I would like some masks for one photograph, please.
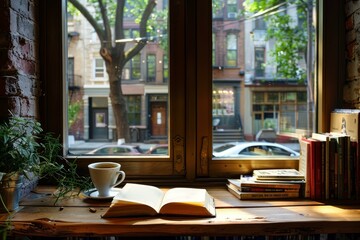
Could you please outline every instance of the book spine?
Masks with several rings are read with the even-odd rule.
[[[338,162],[337,166],[338,180],[337,187],[338,185],[338,190],[337,199],[343,199],[344,187],[344,140],[343,138],[339,138],[338,151]]]
[[[319,200],[322,199],[323,180],[322,176],[323,174],[323,170],[324,154],[324,146],[323,142],[320,142],[320,146],[318,150],[316,159],[315,168],[316,173],[315,182],[315,199]]]
[[[325,199],[329,199],[330,194],[329,191],[330,190],[329,185],[329,175],[330,169],[329,171],[330,161],[330,141],[329,138],[326,142],[325,140],[325,155],[324,172],[324,180],[325,184],[324,188]]]
[[[241,187],[239,190],[242,192],[298,192],[299,190],[299,188],[271,188],[253,187]]]
[[[280,193],[269,193],[265,192],[249,193],[241,193],[240,191],[239,196],[239,198],[243,200],[258,199],[275,199],[280,198],[278,199],[285,198],[295,198],[299,197],[299,193],[298,192],[294,193],[286,193],[288,192]]]
[[[345,145],[346,147],[344,156],[345,158],[345,175],[346,185],[346,189],[344,194],[347,199],[351,199],[351,160],[351,147],[350,138],[349,136],[345,136]]]
[[[311,155],[310,148],[310,143],[307,139],[303,138],[304,139],[300,139],[300,148],[299,167],[299,172],[305,176],[305,180],[304,195],[305,198],[310,198],[310,183],[311,179],[310,172],[310,159]]]
[[[330,142],[330,148],[329,167],[329,198],[331,199],[335,199],[335,165],[337,146],[337,141],[334,137]]]
[[[317,156],[316,152],[319,150],[317,150],[318,146],[318,142],[309,140],[310,142],[310,180],[310,197],[311,199],[315,199],[316,197],[315,191],[316,187],[315,185],[316,181],[316,168],[315,164]]]
[[[271,188],[281,188],[285,189],[289,188],[291,189],[295,188],[298,189],[300,188],[300,184],[298,183],[292,183],[294,184],[289,183],[285,184],[277,183],[272,183],[248,182],[235,182],[232,180],[227,181],[238,188],[243,187],[252,187]]]

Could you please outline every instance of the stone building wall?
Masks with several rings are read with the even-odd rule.
[[[346,39],[346,79],[343,91],[344,105],[343,107],[350,108],[360,108],[360,0],[346,0],[345,11],[346,21],[345,19]]]
[[[41,93],[40,89],[39,74],[39,11],[38,0],[2,0],[0,3],[0,119],[5,119],[9,114],[9,110],[16,115],[27,117],[38,117],[38,110],[39,106],[38,99]]]

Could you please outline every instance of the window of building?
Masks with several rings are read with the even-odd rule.
[[[212,66],[215,66],[216,64],[216,34],[214,33],[212,33]]]
[[[169,35],[176,34],[171,42],[169,60],[171,84],[168,92],[164,91],[171,101],[167,103],[172,116],[167,117],[171,139],[166,143],[170,146],[169,156],[125,159],[121,158],[108,158],[114,161],[121,161],[124,168],[128,171],[129,177],[160,176],[164,178],[175,175],[190,180],[200,177],[228,177],[248,172],[255,167],[296,166],[297,160],[281,159],[255,162],[250,159],[212,159],[213,118],[212,113],[213,105],[212,98],[213,90],[211,42],[211,22],[208,22],[208,18],[203,18],[201,14],[211,15],[211,4],[208,5],[190,0],[185,3],[181,1],[169,1],[170,15],[173,9],[176,13],[170,23],[170,27],[177,27],[175,32],[169,31]],[[235,115],[234,120],[239,122],[244,136],[248,137],[254,134],[247,132],[247,123],[253,124],[252,117],[252,107],[253,101],[249,101],[255,92],[259,91],[276,93],[281,91],[271,84],[271,79],[266,79],[262,82],[257,82],[251,75],[254,71],[254,60],[244,61],[243,65],[233,69],[230,75],[225,76],[224,72],[216,79],[217,83],[221,81],[237,86],[239,96],[235,96],[234,99],[246,99],[241,106],[239,117]],[[333,71],[337,69],[337,57],[328,57],[324,59],[321,55],[316,58],[320,61],[326,61],[318,65],[324,67],[315,70],[319,75],[321,91],[317,92],[319,106],[317,106],[321,111],[320,119],[328,114],[329,110],[323,102],[333,99],[325,99],[324,91],[328,97],[330,92],[334,91],[330,84],[326,85],[328,81],[332,84],[337,81],[337,74],[329,74],[323,68]],[[276,116],[268,107],[257,106],[260,112],[256,114],[255,119],[281,118],[280,113],[284,112],[284,117],[278,125],[287,127],[288,122],[296,118],[293,111],[297,106],[291,106],[294,98],[290,96],[283,97],[279,95],[278,100],[285,105],[274,110],[281,112]],[[58,133],[62,133],[62,118],[51,116],[52,112],[61,110],[64,105],[58,93],[60,82],[46,86],[47,96],[58,96],[52,102],[53,111],[44,111],[45,118],[49,123],[49,129],[53,128]],[[322,31],[333,36],[332,41],[336,41],[341,34],[333,34],[334,28],[339,29],[335,20],[329,27],[323,19],[328,15],[318,18],[317,24],[324,28],[316,29],[320,33],[318,41],[324,44],[313,48],[321,48],[321,53],[326,52],[330,54],[335,54],[329,42],[324,40]],[[50,79],[49,72],[53,74],[56,83],[57,75],[61,76],[62,62],[58,60],[57,64],[46,64],[45,79]],[[244,47],[244,52],[239,53],[238,60],[242,56],[247,56],[249,51],[254,52],[254,47],[245,21],[243,25],[239,24],[245,39],[249,38],[247,43],[252,44],[250,48]],[[320,8],[327,13],[337,14],[337,11],[332,11],[332,4],[340,5],[335,1],[319,1]],[[63,46],[57,42],[53,43],[53,38],[47,38],[49,51],[44,57],[49,59],[57,50],[56,46]],[[92,87],[87,90],[103,96],[109,96],[109,92],[105,89]],[[153,89],[145,87],[132,95],[144,96],[144,94],[152,93]],[[86,163],[97,160],[83,157],[76,157],[82,161],[82,166],[86,166]],[[264,101],[268,101],[270,106],[274,105],[275,97],[264,96]],[[217,129],[226,132],[227,123],[220,122]],[[155,113],[163,107],[156,100],[153,109]],[[46,6],[47,14],[51,13],[51,8],[58,5],[54,2]],[[110,120],[112,113],[111,104],[108,104],[109,110],[109,129],[114,123]],[[325,121],[318,121],[320,130],[325,130]],[[42,25],[48,33],[57,34],[57,32]],[[141,103],[142,107],[149,105],[148,97]],[[149,108],[147,112],[141,112],[142,117],[149,118]],[[61,26],[59,17],[55,22],[52,26]],[[180,162],[174,160],[174,153],[179,154]],[[266,84],[266,90],[260,90],[260,84]],[[266,70],[276,71],[276,68],[266,66]],[[237,73],[244,68],[245,74],[241,76]],[[186,8],[194,10],[186,12],[190,15],[184,15]],[[125,84],[128,91],[136,91]],[[226,41],[221,45],[227,51]],[[90,104],[84,99],[84,107]],[[84,112],[84,121],[89,114]],[[55,11],[53,16],[58,16],[59,12]],[[180,26],[186,22],[186,29]],[[144,72],[144,68],[140,68],[140,72]],[[284,85],[276,87],[284,89]],[[247,111],[247,116],[241,111]],[[285,85],[287,80],[282,79]],[[199,8],[198,16],[195,14]],[[302,96],[302,101],[307,98]],[[55,7],[58,11],[61,7]],[[145,130],[144,136],[148,135]],[[294,94],[299,96],[304,94]],[[253,129],[252,125],[249,129]]]
[[[166,83],[168,82],[169,76],[169,66],[168,57],[167,55],[163,55],[163,82]]]
[[[212,3],[213,4],[212,15],[213,18],[223,18],[224,16],[224,8],[223,8],[225,0],[213,0]]]
[[[238,58],[237,51],[237,38],[236,34],[231,33],[226,36],[226,66],[229,67],[233,67],[237,66],[237,56]]]
[[[127,103],[128,117],[129,125],[141,125],[141,96],[135,95],[127,95],[126,97],[125,95],[126,103]]]
[[[213,116],[223,116],[234,115],[234,105],[235,103],[234,92],[232,88],[222,88],[218,87],[213,90]]]
[[[156,80],[156,55],[154,54],[148,54],[147,57],[147,81],[150,82],[155,82]]]
[[[255,47],[255,77],[263,77],[265,73],[265,47]]]
[[[132,80],[136,79],[140,79],[141,77],[141,56],[140,54],[136,54],[131,60],[131,78]]]
[[[94,61],[94,77],[97,78],[104,78],[105,76],[105,64],[103,60],[104,59],[99,58],[95,58]]]
[[[236,0],[227,0],[227,16],[230,20],[231,19],[237,18],[238,9],[237,4],[238,1]]]

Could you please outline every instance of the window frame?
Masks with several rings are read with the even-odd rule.
[[[262,161],[254,160],[212,160],[212,103],[211,98],[212,80],[212,57],[211,0],[185,1],[170,1],[170,41],[177,48],[170,48],[169,62],[172,81],[169,93],[172,99],[178,99],[170,102],[170,109],[177,109],[171,112],[171,118],[178,120],[169,122],[170,133],[169,140],[171,147],[169,157],[152,157],[150,161],[146,157],[129,160],[114,158],[106,158],[106,160],[119,161],[127,172],[127,179],[135,179],[139,181],[152,181],[157,178],[160,182],[167,178],[166,182],[173,181],[218,180],[250,172],[253,168],[278,166],[279,163],[284,167],[296,167],[298,163],[294,160],[266,160]],[[40,48],[40,79],[42,79],[42,89],[45,93],[39,100],[40,121],[45,130],[59,135],[66,145],[67,140],[63,129],[67,128],[66,113],[63,109],[65,102],[59,89],[65,90],[67,87],[65,79],[66,60],[67,54],[65,50],[66,41],[64,37],[66,8],[65,0],[40,1],[40,41],[44,47]],[[344,10],[345,4],[336,0],[318,0],[318,36],[317,83],[316,99],[317,113],[317,131],[326,131],[329,126],[328,117],[332,109],[341,106],[343,82],[345,78],[345,61],[343,53],[345,52]],[[104,159],[105,158],[82,158],[78,163],[80,173],[88,174],[87,164]],[[174,160],[174,152],[181,153],[180,164]],[[180,78],[186,81],[175,81]],[[66,148],[63,153],[66,157]]]
[[[105,63],[103,59],[99,57],[94,57],[93,62],[93,76],[94,80],[103,80],[106,76],[106,70]],[[101,61],[102,65],[103,66],[97,66],[98,61]],[[98,74],[102,74],[102,76],[97,76]]]

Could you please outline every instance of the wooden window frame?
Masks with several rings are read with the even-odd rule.
[[[169,157],[125,159],[111,158],[105,159],[121,162],[127,173],[127,179],[142,181],[176,182],[213,181],[227,178],[250,172],[253,168],[278,166],[293,167],[297,165],[297,160],[266,160],[262,161],[254,160],[212,160],[212,103],[211,98],[212,80],[212,51],[211,37],[212,31],[211,0],[186,1],[169,1],[170,9],[177,9],[171,13],[170,30],[170,41],[177,48],[170,48],[170,62],[171,86],[169,91],[170,99],[170,109],[177,109],[171,112],[171,118],[178,121],[170,121],[169,126],[170,131],[169,138],[171,149]],[[65,75],[66,57],[65,47],[66,42],[63,35],[65,31],[65,0],[54,0],[52,1],[40,1],[40,43],[42,47],[40,51],[40,77],[42,81],[42,89],[44,93],[40,102],[39,111],[42,124],[45,130],[60,135],[66,146],[67,141],[64,132],[67,117],[63,107],[65,102],[59,89],[65,90],[66,86],[63,80]],[[318,53],[316,74],[317,78],[316,94],[317,118],[316,126],[318,131],[326,131],[329,127],[328,119],[332,108],[341,107],[343,81],[345,77],[345,61],[344,54],[345,50],[344,11],[345,4],[335,0],[318,0],[318,6],[317,33],[318,37],[317,48]],[[101,160],[96,158],[82,158],[79,162],[79,169],[87,174],[87,165],[92,162]]]

